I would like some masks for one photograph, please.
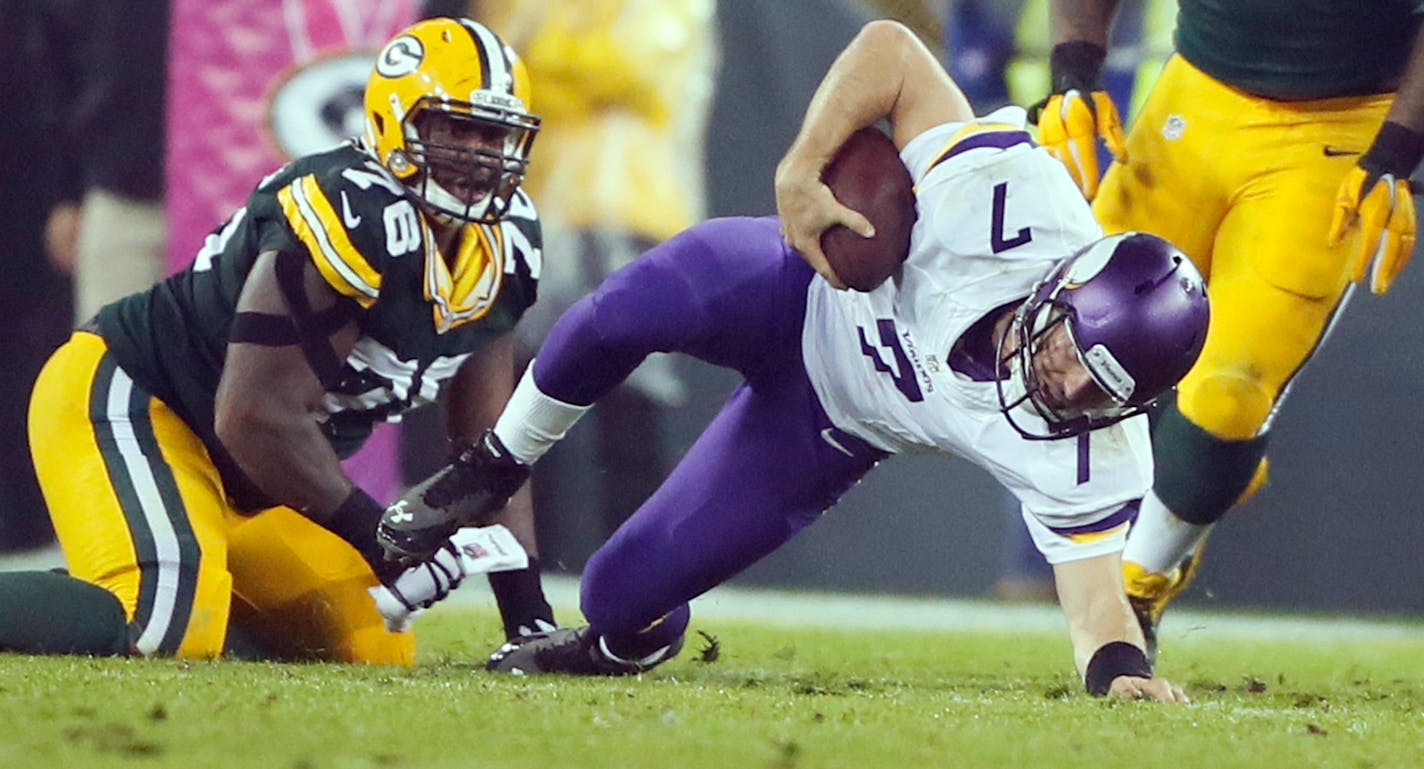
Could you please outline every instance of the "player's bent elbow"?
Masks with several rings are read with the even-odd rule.
[[[917,40],[914,32],[901,22],[891,19],[882,18],[869,21],[863,25],[856,37],[882,44],[897,45],[907,40]]]
[[[245,457],[252,457],[268,450],[271,446],[282,445],[293,418],[286,415],[272,403],[259,403],[248,399],[220,400],[216,405],[214,417],[214,431],[221,443],[241,464]]]
[[[214,421],[214,430],[220,442],[233,456],[241,461],[241,457],[248,454],[250,450],[255,450],[253,438],[261,428],[261,422],[254,409],[230,404],[224,406],[221,402],[215,410]]]

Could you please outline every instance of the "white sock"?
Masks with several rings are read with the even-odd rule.
[[[1168,574],[1182,562],[1210,532],[1212,524],[1202,525],[1188,523],[1180,519],[1167,508],[1153,491],[1149,491],[1142,501],[1137,520],[1130,530],[1122,560],[1137,563],[1149,572]]]
[[[566,403],[553,398],[540,391],[534,381],[533,374],[534,364],[531,360],[494,427],[494,433],[515,458],[524,464],[532,464],[545,454],[592,406],[580,406]]]

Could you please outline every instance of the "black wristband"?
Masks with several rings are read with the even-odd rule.
[[[1050,52],[1050,65],[1052,88],[1052,93],[1062,93],[1075,89],[1085,94],[1098,89],[1099,75],[1107,53],[1101,45],[1086,41],[1072,41],[1055,45]]]
[[[1398,123],[1386,121],[1382,125],[1369,149],[1358,162],[1360,166],[1377,175],[1392,174],[1398,179],[1407,179],[1414,171],[1424,157],[1424,135]]]
[[[332,514],[325,526],[354,547],[379,575],[387,568],[384,552],[376,540],[375,531],[386,508],[360,488],[354,488]]]
[[[1094,653],[1087,666],[1084,677],[1086,690],[1092,696],[1103,696],[1109,693],[1113,679],[1122,675],[1149,678],[1153,677],[1153,670],[1142,649],[1132,644],[1121,641],[1114,641],[1099,647]]]

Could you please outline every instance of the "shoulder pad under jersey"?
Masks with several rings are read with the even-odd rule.
[[[425,228],[414,204],[407,198],[405,188],[376,162],[357,150],[329,152],[334,162],[314,167],[276,192],[284,220],[327,282],[337,291],[369,308],[379,296],[383,274],[393,260],[414,257],[424,251]]]
[[[523,189],[519,189],[512,198],[509,212],[501,223],[506,238],[512,245],[515,259],[522,263],[530,278],[536,281],[540,278],[542,266],[542,232],[537,212],[532,200]],[[515,265],[506,265],[507,270],[515,268]]]

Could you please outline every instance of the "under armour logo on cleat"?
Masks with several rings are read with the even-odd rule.
[[[405,500],[400,500],[388,509],[387,514],[391,523],[408,523],[414,521],[414,514],[406,509],[408,502]]]

